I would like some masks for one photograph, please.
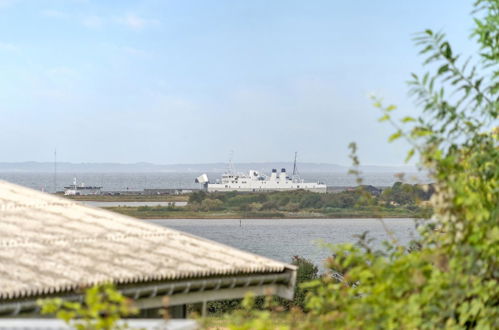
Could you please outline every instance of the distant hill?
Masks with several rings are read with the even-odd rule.
[[[228,167],[226,163],[184,164],[157,164],[141,162],[139,163],[79,163],[61,162],[57,164],[57,172],[83,173],[87,172],[94,173],[119,172],[191,172],[195,173],[208,172],[222,172],[226,171]],[[54,163],[48,162],[0,162],[0,172],[54,172]],[[259,163],[235,163],[234,168],[238,171],[246,171],[252,169],[261,171],[267,173],[273,168],[279,169],[286,168],[288,172],[292,172],[293,167],[293,163],[289,162],[263,162]],[[325,163],[298,163],[298,171],[302,173],[309,172],[347,172],[350,167],[333,164]],[[360,170],[366,173],[380,173],[417,172],[416,168],[412,166],[375,166],[368,165],[360,167]]]

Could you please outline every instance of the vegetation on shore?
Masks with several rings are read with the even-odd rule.
[[[370,209],[368,208],[360,210],[356,209],[342,209],[332,210],[326,213],[301,211],[303,212],[264,212],[260,211],[256,212],[224,211],[188,211],[184,210],[180,207],[176,207],[174,211],[168,209],[169,207],[156,206],[156,207],[147,206],[141,207],[121,207],[106,207],[105,209],[118,213],[142,219],[273,219],[271,218],[280,219],[339,218],[371,218],[375,217],[388,218],[424,218],[431,210],[424,208],[419,211],[411,211],[406,209],[398,208],[391,209],[385,208]]]
[[[201,191],[190,194],[188,205],[179,207],[172,205],[166,206],[112,207],[106,208],[112,211],[139,218],[149,219],[166,218],[304,218],[317,218],[382,217],[386,218],[401,217],[421,218],[429,216],[429,209],[422,205],[431,195],[431,189],[425,187],[397,182],[391,187],[381,193],[377,190],[369,192],[366,187],[362,187],[337,193],[322,194],[300,190],[296,191],[260,193],[239,193],[235,192],[221,193],[208,193]]]

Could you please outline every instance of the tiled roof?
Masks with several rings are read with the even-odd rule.
[[[13,299],[37,295],[71,291],[80,287],[106,282],[113,282],[117,284],[140,283],[159,280],[163,281],[223,275],[282,272],[293,267],[289,265],[235,249],[212,241],[103,210],[86,206],[72,201],[5,182],[0,180],[0,300]]]

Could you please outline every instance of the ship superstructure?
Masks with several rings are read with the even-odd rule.
[[[228,171],[222,175],[222,177],[214,182],[210,182],[207,174],[203,174],[194,181],[203,185],[207,192],[227,192],[231,191],[250,192],[279,191],[300,190],[300,189],[314,192],[325,193],[328,187],[323,183],[319,182],[306,182],[298,176],[296,164],[296,153],[292,176],[288,175],[284,167],[278,173],[277,169],[273,169],[269,177],[255,170],[251,170],[247,173],[236,173],[230,164]]]

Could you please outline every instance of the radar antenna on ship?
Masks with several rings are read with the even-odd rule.
[[[228,173],[232,174],[236,172],[235,171],[234,166],[232,161],[233,159],[234,151],[232,150],[230,150],[229,155],[228,172]]]

